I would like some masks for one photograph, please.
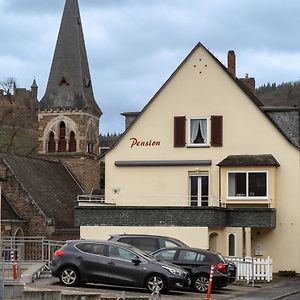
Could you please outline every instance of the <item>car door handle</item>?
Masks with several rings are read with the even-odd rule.
[[[116,264],[112,261],[110,261],[109,260],[108,265],[114,265]]]

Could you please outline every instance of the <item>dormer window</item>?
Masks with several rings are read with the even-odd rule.
[[[84,84],[86,88],[87,86],[87,88],[91,87],[91,82],[90,78],[86,77],[84,79]]]
[[[63,76],[61,80],[60,81],[59,86],[68,85],[70,85],[64,76]]]

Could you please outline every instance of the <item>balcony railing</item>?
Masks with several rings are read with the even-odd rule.
[[[105,196],[103,195],[98,195],[87,194],[83,195],[78,195],[77,198],[77,202],[78,206],[102,206],[106,205],[108,206],[115,205],[115,203],[105,201]]]

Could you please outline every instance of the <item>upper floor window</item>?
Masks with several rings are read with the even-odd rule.
[[[267,171],[241,171],[239,172],[228,172],[228,180],[227,178],[228,186],[228,198],[267,198]]]
[[[194,147],[210,146],[215,147],[221,147],[223,144],[223,116],[200,117],[193,117],[187,118],[184,116],[175,116],[174,119],[174,147],[185,147],[186,145]]]
[[[65,121],[60,121],[55,127],[54,131],[50,131],[48,135],[48,137],[46,141],[46,149],[49,153],[60,152],[76,152],[77,150],[77,144],[75,130],[70,131],[70,127],[72,128],[70,125],[68,129],[68,123],[63,122]],[[54,128],[54,126],[51,127]]]
[[[189,134],[188,132],[189,140],[189,145],[193,145],[197,146],[208,145],[208,119],[206,118],[192,118],[190,119],[189,120],[189,128],[188,126]]]

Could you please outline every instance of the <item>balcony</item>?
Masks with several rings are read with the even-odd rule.
[[[105,202],[105,196],[103,195],[86,194],[84,195],[78,195],[77,198],[76,205],[80,207],[87,207],[85,206],[95,207],[109,205],[107,206],[115,205],[115,203],[111,203]]]
[[[78,226],[155,226],[204,227],[247,227],[274,228],[276,225],[276,210],[273,208],[233,208],[211,207],[193,207],[147,206],[117,206],[112,203],[105,203],[105,199],[99,199],[95,206],[87,199],[84,201],[80,201],[75,208],[75,224]]]

